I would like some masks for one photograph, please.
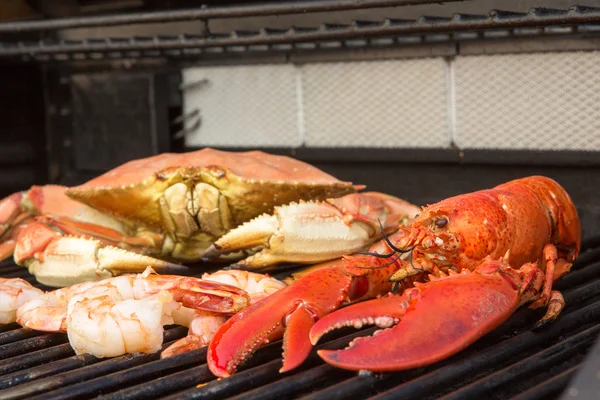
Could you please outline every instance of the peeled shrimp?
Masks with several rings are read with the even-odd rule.
[[[78,293],[82,293],[95,286],[98,282],[84,282],[78,284],[45,293],[38,297],[23,304],[16,312],[16,322],[25,327],[37,330],[51,332],[66,332],[66,328],[67,307],[70,299]]]
[[[34,287],[25,280],[18,278],[13,278],[9,279],[5,278],[0,278],[0,324],[8,324],[16,321],[17,309],[25,303],[38,297],[43,295],[43,291]]]
[[[161,353],[161,358],[165,358],[190,351],[207,345],[220,327],[227,319],[226,315],[197,310],[192,310],[184,307],[172,313],[175,323],[189,327],[188,335],[172,344]],[[212,274],[203,274],[202,279],[221,283],[237,287],[247,292],[251,299],[250,305],[269,295],[285,287],[286,284],[267,275],[237,270],[228,270],[226,271],[218,271]]]
[[[50,292],[21,306],[17,312],[17,321],[22,325],[38,330],[67,332],[71,345],[77,354],[89,353],[99,357],[109,357],[131,352],[141,352],[152,353],[159,350],[163,339],[163,325],[173,323],[172,311],[183,306],[213,312],[234,313],[243,308],[249,303],[249,297],[244,291],[232,286],[198,278],[166,275],[157,275],[149,267],[142,275],[125,275],[100,281],[82,283]]]
[[[249,301],[248,295],[244,291],[229,285],[217,284],[199,278],[168,275],[158,275],[149,267],[144,273],[135,275],[124,275],[99,281],[85,282],[48,292],[37,299],[26,303],[17,310],[17,322],[22,325],[37,330],[54,332],[59,331],[65,332],[67,328],[67,318],[76,303],[87,298],[98,297],[112,293],[114,301],[129,299],[142,299],[158,293],[163,290],[170,292],[175,300],[191,308],[220,312],[235,312],[245,307]]]
[[[172,311],[181,305],[173,300],[172,294],[166,291],[161,291],[157,294],[141,299],[116,299],[113,294],[87,298],[74,303],[67,319],[67,332],[70,343],[76,354],[88,353],[98,357],[113,357],[128,353],[155,353],[161,349],[163,340],[163,326],[174,322],[171,316]]]

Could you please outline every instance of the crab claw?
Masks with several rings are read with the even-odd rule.
[[[398,225],[405,223],[419,212],[419,208],[398,198],[375,192],[349,194],[340,198],[335,198],[322,201],[293,203],[285,206],[276,207],[273,215],[264,214],[242,225],[226,234],[219,239],[203,253],[202,258],[213,259],[225,254],[246,250],[261,249],[257,253],[237,263],[246,267],[259,268],[283,262],[309,264],[334,259],[360,250],[382,236],[381,227],[386,232],[397,229]]]
[[[520,299],[517,282],[495,269],[485,267],[473,273],[468,272],[441,278],[405,291],[401,296],[394,295],[354,305],[327,315],[313,326],[310,332],[310,340],[314,344],[327,332],[343,326],[353,326],[360,328],[364,324],[375,324],[386,329],[377,331],[373,337],[359,338],[350,343],[349,347],[343,350],[321,350],[317,353],[326,362],[337,367],[350,370],[366,370],[375,372],[396,371],[429,365],[459,352],[502,323],[519,307]]]
[[[161,274],[182,274],[188,271],[188,268],[111,246],[106,246],[100,241],[88,238],[62,235],[41,222],[32,221],[19,235],[14,253],[15,262],[28,268],[30,273],[42,284],[54,287],[61,287],[89,280],[99,280],[125,273],[143,272],[149,266]]]

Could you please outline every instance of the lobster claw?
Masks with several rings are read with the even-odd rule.
[[[207,362],[211,372],[220,377],[228,377],[261,346],[273,340],[280,339],[283,335],[283,366],[280,372],[291,370],[301,364],[308,355],[312,347],[308,339],[309,330],[317,319],[340,306],[352,285],[352,277],[345,275],[340,268],[323,268],[312,272],[285,288],[240,311],[227,321],[217,332],[209,344]]]
[[[506,320],[520,305],[519,284],[493,266],[479,268],[474,273],[466,272],[445,277],[406,290],[401,296],[393,295],[353,305],[330,314],[319,320],[310,330],[310,340],[314,344],[327,332],[343,326],[354,326],[359,328],[364,324],[374,324],[385,329],[377,331],[374,336],[357,338],[345,350],[321,350],[317,353],[326,362],[337,367],[350,370],[366,370],[374,372],[396,371],[428,365],[449,357],[465,348]]]

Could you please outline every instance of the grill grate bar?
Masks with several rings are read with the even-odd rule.
[[[0,325],[0,333],[4,333],[10,331],[21,329],[21,327],[19,324],[15,323],[9,323],[11,324],[4,325]]]
[[[171,393],[178,390],[199,385],[210,380],[214,379],[214,376],[205,364],[194,367],[185,369],[185,370],[161,377],[151,381],[147,382],[104,396],[98,397],[97,400],[104,399],[117,398],[120,400],[145,399]],[[204,358],[207,355],[205,349],[200,357]]]
[[[282,374],[278,372],[282,364],[281,357],[277,359],[264,363],[255,367],[242,370],[224,380],[214,380],[206,384],[201,392],[195,388],[184,391],[168,397],[165,399],[203,399],[210,398],[221,399],[242,392],[255,385],[263,385],[271,382],[281,377],[288,376],[299,371],[294,371]],[[316,365],[319,359],[316,353],[317,349],[334,349],[343,347],[348,342],[357,337],[362,336],[367,332],[373,333],[376,328],[369,328],[369,329],[358,332],[336,339],[313,348],[310,355],[302,365],[302,369]],[[281,340],[273,343],[278,345],[278,349],[281,353]]]
[[[471,31],[493,29],[510,29],[528,27],[563,26],[600,23],[600,9],[574,6],[566,10],[556,10],[551,12],[543,8],[532,8],[527,14],[496,11],[492,11],[486,16],[466,18],[460,14],[450,19],[444,18],[421,17],[413,21],[397,20],[389,19],[368,24],[354,23],[348,25],[330,24],[323,24],[319,27],[303,28],[292,27],[286,31],[265,29],[241,35],[237,32],[207,36],[193,36],[189,35],[173,36],[136,37],[112,39],[108,38],[83,40],[43,41],[32,43],[5,43],[0,45],[0,56],[6,57],[15,56],[34,56],[47,54],[98,53],[130,51],[176,50],[191,48],[197,49],[210,48],[236,48],[241,46],[290,44],[297,45],[302,42],[340,41],[358,38],[385,36],[390,37],[401,35],[422,35],[445,32]]]
[[[0,346],[0,360],[17,355],[22,353],[29,352],[56,345],[62,344],[68,341],[67,334],[56,334],[46,334],[39,336]]]
[[[583,239],[582,240],[582,246],[581,244],[582,249],[592,249],[598,247],[600,247],[600,236],[590,236],[592,237],[587,237]]]
[[[578,258],[574,263],[573,265],[573,269],[578,269],[583,267],[593,261],[599,261],[600,259],[600,248],[596,249],[595,249],[587,251],[582,251],[582,252]]]
[[[126,370],[113,373],[63,388],[58,389],[32,398],[46,399],[52,397],[64,399],[78,399],[84,396],[90,396],[102,394],[105,391],[145,378],[159,375],[163,373],[168,373],[177,368],[188,367],[202,362],[206,355],[206,350],[185,353],[180,355],[164,359],[156,359],[142,365],[135,366]],[[155,358],[160,358],[157,354]]]
[[[268,385],[263,386],[230,398],[230,400],[256,400],[279,399],[288,397],[297,394],[314,390],[320,386],[331,382],[347,378],[355,374],[353,372],[335,368],[327,364],[324,364],[313,368],[305,372],[301,372],[296,374],[279,380]]]
[[[485,377],[448,395],[441,398],[440,400],[458,400],[466,398],[482,398],[486,392],[525,375],[529,376],[540,371],[548,368],[548,365],[556,365],[581,351],[588,350],[596,340],[600,331],[600,325],[597,325],[577,334],[519,362],[518,362]]]
[[[5,274],[24,270],[24,267],[16,265],[11,265],[1,266],[0,264],[0,273],[1,271],[3,278],[5,275]]]
[[[65,372],[55,371],[60,373],[10,388],[2,391],[2,399],[18,399],[26,397],[29,398],[33,395],[51,390],[57,388],[63,388],[68,385],[83,382],[87,379],[93,379],[99,376],[103,377],[116,371],[125,370],[141,364],[153,361],[159,358],[159,354],[148,354],[134,353],[108,359],[100,359],[98,363],[92,363],[95,365],[87,365],[74,371]],[[187,329],[182,327],[177,327],[164,331],[165,342],[178,339],[186,334]],[[49,368],[55,363],[48,364]],[[42,397],[46,397],[45,393]]]
[[[17,341],[34,337],[39,336],[43,334],[43,332],[37,331],[30,329],[24,328],[20,328],[22,329],[18,329],[6,332],[0,333],[0,345],[8,344]]]
[[[600,262],[596,262],[584,268],[573,271],[560,279],[553,287],[557,290],[562,291],[568,288],[574,287],[592,281],[600,275]]]
[[[36,282],[34,277],[30,275],[26,269],[20,266],[20,270],[16,270],[9,272],[5,273],[1,273],[4,278],[20,278],[25,280],[29,282],[30,283],[34,283]]]
[[[89,364],[101,360],[90,355],[74,356],[58,362],[47,364],[52,361],[69,356],[73,356],[74,352],[69,342],[61,345],[27,354],[25,354],[6,360],[0,364],[0,373],[8,375],[0,376],[0,389],[2,389],[46,376]]]
[[[559,395],[569,383],[578,369],[579,365],[572,367],[556,376],[529,389],[512,398],[511,400],[532,400],[545,399]]]

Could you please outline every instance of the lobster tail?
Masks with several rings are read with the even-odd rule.
[[[497,187],[497,189],[503,189],[514,190],[516,185],[521,186],[525,186],[534,192],[540,201],[547,210],[551,220],[553,234],[552,241],[556,246],[559,253],[572,262],[580,252],[581,234],[581,227],[578,213],[569,195],[563,187],[554,180],[550,178],[542,176],[532,176],[530,177],[514,180]]]

